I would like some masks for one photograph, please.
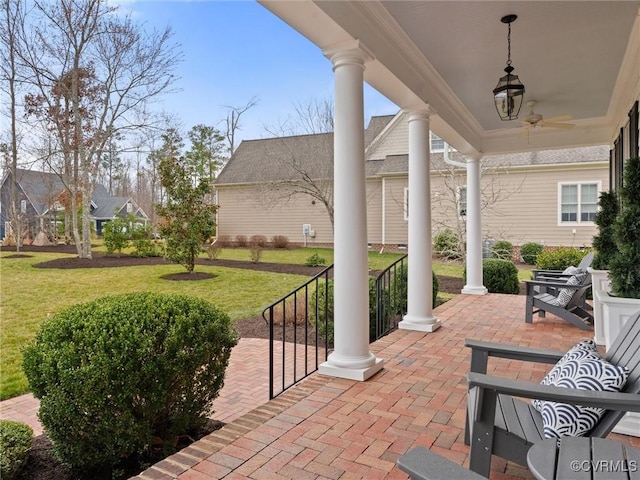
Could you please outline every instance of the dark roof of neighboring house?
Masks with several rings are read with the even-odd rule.
[[[238,147],[230,160],[220,173],[215,184],[260,183],[278,182],[298,179],[301,171],[313,178],[328,178],[333,167],[332,163],[333,153],[333,133],[324,133],[320,134],[303,135],[243,141]],[[391,120],[395,116],[388,116],[372,117],[365,131],[365,145],[369,145]]]
[[[270,183],[299,179],[301,171],[315,179],[330,178],[333,165],[333,134],[306,135],[243,141],[216,180],[216,185],[251,183]],[[528,152],[486,156],[482,158],[482,164],[488,167],[503,167],[605,162],[609,160],[609,146],[600,146]],[[408,155],[388,155],[385,159],[366,161],[365,168],[367,177],[383,175],[406,174],[408,170]],[[395,116],[372,117],[365,131],[365,146],[369,146]],[[450,168],[445,164],[443,153],[431,153],[431,170],[442,170]],[[465,156],[454,151],[450,156],[452,160],[465,163]]]
[[[65,183],[61,177],[55,173],[37,171],[33,170],[17,169],[16,173],[18,181],[23,191],[39,215],[44,214],[58,196],[66,187]],[[92,197],[92,202],[96,207],[92,214],[93,217],[102,219],[113,218],[114,214],[125,206],[127,202],[132,200],[128,197],[114,197],[110,196],[106,188],[101,184],[96,184]]]

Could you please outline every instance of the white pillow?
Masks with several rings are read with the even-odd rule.
[[[561,288],[558,293],[556,299],[550,303],[554,305],[562,307],[566,307],[573,297],[577,290],[575,289]],[[573,275],[567,280],[566,285],[580,285],[583,281],[585,277],[584,275]]]
[[[619,392],[626,382],[629,372],[627,368],[614,365],[599,356],[594,341],[590,340],[576,345],[557,363],[541,383],[545,385],[551,385],[582,390]],[[546,401],[534,400],[531,404],[542,413],[544,432],[545,438],[558,438],[564,436],[579,436],[588,433],[598,422],[604,413],[604,409],[571,405],[567,404]]]

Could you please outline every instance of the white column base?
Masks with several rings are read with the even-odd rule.
[[[323,375],[360,381],[365,381],[377,373],[383,368],[384,360],[373,356],[373,362],[371,365],[364,367],[359,367],[339,366],[331,363],[331,357],[330,355],[329,360],[319,365],[318,372]]]
[[[429,317],[420,317],[405,315],[402,321],[398,323],[398,328],[406,330],[420,331],[425,332],[433,332],[437,330],[443,324],[440,320],[433,316]]]
[[[461,291],[462,294],[479,295],[484,295],[488,293],[488,291],[486,287],[482,286],[477,286],[465,285]]]

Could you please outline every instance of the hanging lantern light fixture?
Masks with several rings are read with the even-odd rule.
[[[502,76],[493,91],[495,104],[499,116],[504,121],[517,119],[521,107],[523,102],[523,96],[525,92],[525,88],[517,76],[512,73],[514,68],[511,64],[511,23],[517,19],[517,15],[513,14],[501,17],[501,22],[508,24],[508,56],[505,69],[506,75]]]

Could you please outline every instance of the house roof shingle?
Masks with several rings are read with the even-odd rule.
[[[313,178],[330,178],[333,165],[333,133],[306,135],[243,141],[216,180],[216,185],[279,182],[298,179],[301,170]],[[527,152],[486,156],[482,158],[482,164],[488,167],[507,167],[607,162],[609,157],[609,149],[607,145]],[[382,175],[404,174],[408,173],[408,155],[388,155],[384,160],[366,160],[366,177]],[[365,133],[365,145],[369,146],[395,116],[372,117]],[[443,153],[431,153],[431,170],[444,170],[450,168],[445,164]],[[454,151],[450,156],[453,161],[464,162],[466,157]]]
[[[332,167],[333,149],[333,133],[303,135],[243,141],[238,147],[230,160],[219,175],[216,184],[260,183],[275,182],[298,179],[301,171],[313,178],[328,178]],[[394,117],[392,114],[387,116],[372,117],[365,131],[365,145],[370,144],[374,139]]]
[[[37,171],[33,170],[17,169],[16,174],[19,183],[25,194],[29,199],[38,215],[43,215],[66,187],[65,183],[61,177],[55,173]],[[130,199],[129,197],[114,197],[110,196],[106,188],[101,184],[96,184],[92,196],[92,200],[96,208],[92,213],[92,217],[100,219],[109,219],[113,218],[115,213],[123,208]]]

